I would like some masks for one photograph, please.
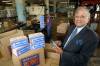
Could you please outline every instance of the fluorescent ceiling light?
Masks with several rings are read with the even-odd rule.
[[[67,2],[59,2],[62,3],[69,3]]]
[[[8,0],[4,0],[6,1],[1,1],[4,2],[12,2]]]
[[[12,3],[5,3],[8,4],[14,4]]]

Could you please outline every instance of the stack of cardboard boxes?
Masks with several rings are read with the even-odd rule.
[[[10,40],[9,39],[13,37],[20,36],[24,35],[22,30],[18,30],[16,29],[14,30],[0,34],[0,50],[2,57],[1,56],[0,60],[7,60],[11,59],[11,53],[10,44]]]
[[[44,39],[44,35],[41,33],[37,33],[33,34],[28,34],[30,35],[27,37],[25,36],[21,36],[13,38],[10,39],[12,50],[12,58],[14,66],[44,66],[45,65],[44,50],[45,44]],[[29,37],[29,41],[28,43],[28,38]]]
[[[12,66],[59,66],[59,61],[60,55],[54,52],[54,51],[50,43],[46,44],[48,43],[45,43],[44,34],[40,33],[29,34],[28,37],[25,36],[22,30],[14,30],[1,34],[0,35],[0,42],[1,46],[0,50],[2,55],[2,59],[7,61],[3,61],[1,62],[0,60],[0,65],[5,66],[9,65]],[[11,45],[11,49],[9,50],[8,46],[9,48]],[[45,50],[46,52],[46,53],[44,52]],[[3,63],[6,62],[8,63]]]

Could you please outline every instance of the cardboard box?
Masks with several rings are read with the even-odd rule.
[[[46,60],[46,62],[45,66],[59,66],[59,63],[55,63],[52,61],[57,61],[57,60],[49,58]]]
[[[43,48],[45,47],[45,43],[44,34],[40,33],[33,33],[35,34],[31,34],[27,35],[29,36],[30,45],[32,50]]]
[[[53,52],[47,52],[47,58],[49,58],[53,60],[51,62],[55,64],[59,64],[60,56],[61,55]]]
[[[0,34],[1,37],[2,35],[2,38],[0,38],[0,51],[2,55],[2,58],[0,58],[6,60],[11,59],[11,51],[10,42],[10,38],[18,36],[20,36],[24,35],[22,30],[11,30],[13,31],[6,32],[2,34]]]
[[[51,62],[51,59],[49,58],[48,57],[45,61],[45,66],[50,66]]]
[[[46,53],[46,58],[47,58],[45,66],[59,66],[60,54],[55,53],[50,43],[46,43],[45,47]]]
[[[25,36],[26,35],[27,35],[35,33],[35,31],[33,30],[23,30]]]
[[[59,66],[59,64],[50,64],[50,66]]]
[[[13,30],[3,33],[0,34],[0,39],[4,37],[6,37],[10,35],[16,34],[18,31],[16,28],[15,30]]]
[[[25,53],[30,50],[30,46],[22,46],[24,47],[15,48],[17,49],[12,49],[12,53],[17,56],[19,56]]]
[[[28,38],[25,36],[20,36],[11,38],[10,39],[11,48],[13,49],[21,47],[30,45],[28,42]]]
[[[21,55],[18,57],[13,54],[12,57],[13,62],[14,66],[44,66],[45,64],[44,52],[44,48],[40,48],[42,49],[35,50],[31,50],[26,53]]]
[[[0,60],[0,66],[13,66],[13,64],[12,59],[8,59],[10,60]]]
[[[45,51],[48,52],[55,52],[53,48],[50,43],[46,43],[45,46]]]
[[[48,58],[57,59],[59,60],[60,56],[60,54],[52,52],[47,52],[47,56]]]

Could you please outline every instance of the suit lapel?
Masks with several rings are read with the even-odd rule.
[[[63,42],[62,47],[63,47],[71,34],[75,27],[76,26],[72,26],[69,30],[68,33],[65,38]]]
[[[76,39],[82,35],[84,35],[84,33],[87,29],[87,26],[85,26],[73,39],[72,40]],[[74,25],[74,27],[70,29],[69,33],[66,37],[64,41],[63,45],[63,47],[71,34],[75,27]],[[67,44],[69,45],[71,42],[71,41]]]

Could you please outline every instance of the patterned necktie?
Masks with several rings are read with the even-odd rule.
[[[68,45],[69,42],[76,36],[77,32],[77,28],[76,27],[69,37],[64,46],[65,49],[66,45]]]

